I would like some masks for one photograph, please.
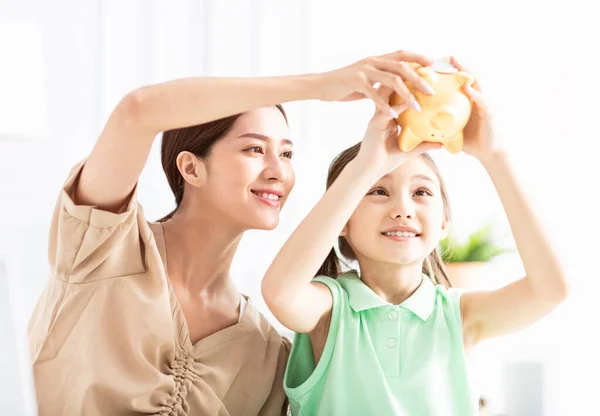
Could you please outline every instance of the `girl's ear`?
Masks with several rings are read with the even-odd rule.
[[[441,235],[440,241],[444,239],[448,236],[449,226],[449,221],[447,217],[445,217],[442,223],[442,237]]]

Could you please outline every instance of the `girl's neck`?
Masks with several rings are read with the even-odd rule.
[[[229,274],[230,267],[244,231],[233,227],[230,221],[224,218],[220,219],[208,213],[181,206],[170,221],[163,223],[167,256],[167,271],[171,281],[193,294],[206,294],[217,293],[234,287]]]
[[[387,264],[378,262],[366,261],[360,261],[361,279],[367,286],[383,299],[392,304],[397,305],[403,302],[413,294],[418,288],[422,281],[422,262],[418,262],[405,265]]]

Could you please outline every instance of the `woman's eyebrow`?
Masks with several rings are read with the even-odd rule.
[[[275,140],[272,137],[256,133],[245,133],[238,137],[239,138],[245,138],[243,137],[254,138],[263,141],[271,141]],[[287,139],[283,139],[280,141],[284,144],[292,145],[293,147],[293,143],[291,140]]]

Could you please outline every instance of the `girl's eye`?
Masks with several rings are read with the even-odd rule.
[[[432,196],[433,194],[428,190],[424,188],[422,188],[415,191],[415,195],[418,196]]]
[[[284,158],[292,159],[293,157],[293,151],[287,151],[282,154]]]
[[[375,189],[371,191],[370,191],[368,195],[378,195],[376,196],[383,195],[383,196],[387,195],[386,191],[384,189],[378,188],[379,189]]]

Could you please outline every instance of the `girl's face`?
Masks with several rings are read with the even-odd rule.
[[[423,158],[415,157],[404,163],[394,171],[383,177],[372,187],[360,203],[342,232],[359,260],[368,259],[372,261],[401,265],[405,265],[423,261],[435,248],[446,232],[447,222],[444,211],[444,205],[440,188],[440,181],[435,172]]]
[[[275,107],[265,107],[248,112],[238,118],[230,131],[214,145],[207,163],[207,171],[206,196],[211,206],[218,207],[219,213],[228,217],[243,229],[273,229],[278,225],[280,212],[295,184],[295,175],[291,160],[293,147],[289,137],[289,127],[281,112]]]

